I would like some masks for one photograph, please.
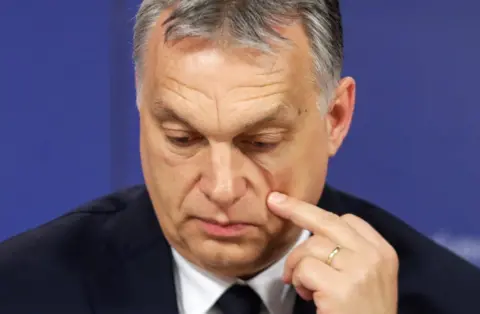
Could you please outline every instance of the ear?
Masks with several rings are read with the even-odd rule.
[[[353,78],[349,77],[344,77],[339,83],[337,88],[336,88],[334,100],[330,104],[329,111],[326,115],[326,121],[328,136],[328,149],[329,157],[334,156],[337,152],[342,144],[349,130],[351,123],[355,105],[356,89],[356,84]]]

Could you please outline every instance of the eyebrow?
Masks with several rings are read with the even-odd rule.
[[[248,130],[254,129],[265,125],[272,124],[276,126],[287,126],[292,124],[296,117],[294,107],[286,103],[282,103],[270,109],[267,115],[255,121],[249,122],[244,124],[244,128]]]
[[[160,100],[156,100],[153,105],[151,110],[155,117],[156,117],[164,122],[168,121],[175,122],[179,122],[192,129],[194,129],[188,121],[187,121],[183,118],[173,109],[164,102],[165,101]]]
[[[272,124],[278,126],[286,127],[291,125],[297,116],[296,111],[292,105],[286,103],[282,103],[267,111],[266,115],[257,120],[245,123],[241,126],[244,131],[251,131],[251,130],[268,124]],[[178,122],[191,129],[196,129],[184,118],[165,102],[161,100],[155,100],[152,109],[154,116],[163,121]]]

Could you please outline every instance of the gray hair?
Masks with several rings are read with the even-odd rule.
[[[275,26],[284,25],[295,18],[300,17],[309,40],[314,63],[314,74],[319,86],[324,91],[319,105],[324,111],[334,95],[334,91],[340,79],[343,60],[343,35],[340,10],[338,0],[163,0],[143,0],[136,16],[136,22],[134,30],[134,58],[137,82],[137,88],[141,87],[141,77],[144,70],[144,59],[145,47],[151,31],[155,26],[162,11],[174,5],[174,10],[165,22],[165,41],[182,39],[188,37],[201,37],[214,40],[221,36],[221,32],[228,28],[228,35],[235,43],[245,47],[253,47],[265,52],[271,52],[271,46],[266,42],[271,40],[287,42],[289,41],[274,30]]]

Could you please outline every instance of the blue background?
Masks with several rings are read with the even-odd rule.
[[[356,77],[358,84],[357,110],[351,132],[338,156],[332,162],[329,179],[333,185],[374,202],[402,218],[423,233],[433,238],[480,265],[480,216],[478,195],[480,188],[480,107],[478,100],[480,57],[480,2],[472,0],[440,0],[366,1],[344,0],[342,4],[345,34],[345,75]],[[0,240],[36,226],[105,193],[142,181],[138,150],[138,128],[131,51],[133,19],[140,0],[108,1],[89,0],[77,1],[53,0],[2,0],[0,7],[0,182]]]

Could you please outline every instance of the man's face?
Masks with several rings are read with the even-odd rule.
[[[226,49],[207,41],[193,38],[181,40],[174,45],[164,44],[161,26],[156,29],[150,41],[140,108],[142,165],[146,184],[161,226],[170,244],[191,262],[215,273],[228,276],[243,276],[258,272],[280,256],[297,238],[301,230],[272,214],[266,206],[267,195],[272,191],[279,191],[313,204],[318,201],[324,186],[328,159],[337,149],[344,134],[338,130],[338,136],[332,135],[339,124],[349,123],[349,113],[321,115],[315,104],[320,94],[310,76],[312,61],[309,56],[307,40],[300,25],[293,25],[283,30],[283,34],[296,45],[292,48],[280,48],[277,55],[267,55],[245,49]]]

